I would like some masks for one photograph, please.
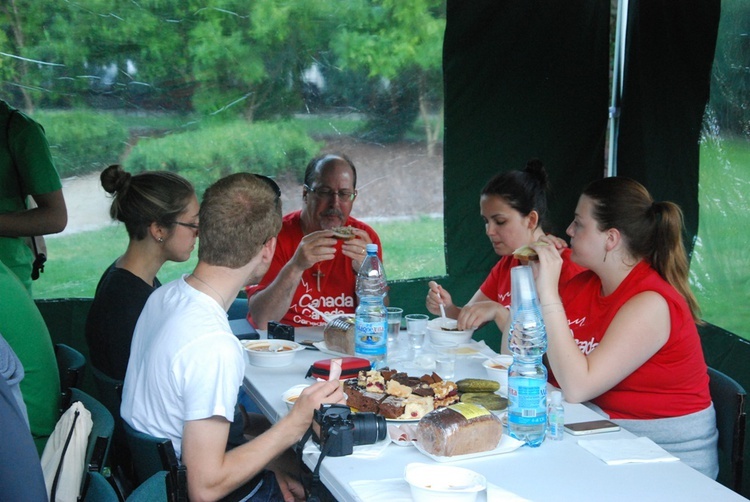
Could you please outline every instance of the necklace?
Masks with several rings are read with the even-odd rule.
[[[227,303],[223,296],[218,291],[205,281],[201,279],[198,277],[193,273],[194,274],[190,274],[191,276],[208,287],[209,288],[221,298],[222,302],[222,306],[225,306]]]
[[[316,268],[317,272],[313,272],[312,274],[317,280],[317,291],[320,292],[321,290],[321,278],[326,276],[325,275],[321,270],[320,267],[320,263],[318,263],[317,265],[316,263]]]

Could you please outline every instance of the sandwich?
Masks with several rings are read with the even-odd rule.
[[[343,240],[347,240],[354,239],[355,235],[351,226],[341,226],[330,229],[333,233],[333,237]]]
[[[525,245],[513,251],[513,257],[519,260],[522,264],[526,264],[530,261],[538,261],[538,256],[536,252],[529,245]],[[547,246],[548,244],[544,242],[536,242],[532,244],[535,246]]]

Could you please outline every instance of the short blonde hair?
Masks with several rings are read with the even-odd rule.
[[[246,265],[259,253],[262,246],[271,238],[278,234],[281,228],[282,216],[280,193],[277,185],[269,178],[248,173],[236,173],[223,178],[206,189],[200,209],[200,239],[198,256],[199,260],[208,264],[236,269]]]

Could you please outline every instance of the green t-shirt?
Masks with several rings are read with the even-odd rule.
[[[31,431],[40,454],[58,420],[61,390],[58,369],[52,341],[47,326],[36,305],[22,284],[7,267],[0,263],[0,289],[2,296],[0,303],[0,332],[16,354],[23,366],[25,375],[19,386],[27,409]]]
[[[14,109],[0,99],[0,214],[22,211],[26,208],[25,199],[29,195],[50,193],[61,189],[62,185],[53,163],[49,146],[42,126],[21,112],[10,113]],[[31,291],[31,272],[33,260],[33,254],[23,238],[0,236],[0,260],[17,275],[28,291]]]

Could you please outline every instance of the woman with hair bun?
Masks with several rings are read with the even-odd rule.
[[[715,414],[709,391],[709,379],[696,324],[700,322],[697,302],[688,285],[688,262],[682,240],[682,213],[678,206],[670,202],[655,202],[644,186],[629,178],[613,177],[593,182],[583,191],[567,233],[571,238],[571,260],[589,269],[566,283],[558,282],[562,260],[551,246],[532,246],[538,251],[537,286],[548,337],[547,359],[551,370],[550,381],[562,389],[566,401],[573,403],[588,401],[611,419],[637,435],[648,437],[687,464],[714,479],[718,472]]]
[[[517,249],[538,241],[545,235],[543,228],[547,213],[547,203],[548,179],[546,171],[541,161],[534,159],[529,161],[522,171],[515,170],[495,175],[482,189],[480,197],[480,212],[485,224],[485,231],[497,255],[501,257],[479,289],[464,307],[460,307],[454,304],[450,293],[434,281],[430,281],[426,304],[427,310],[436,315],[441,315],[440,304],[444,305],[446,316],[458,320],[458,329],[475,328],[494,320],[499,328],[504,331],[509,320],[510,290],[510,269],[522,263],[512,255]],[[570,251],[566,248],[561,251],[564,262],[561,277],[561,283],[584,270],[569,260]],[[555,239],[555,246],[564,247],[563,241]]]
[[[156,275],[166,261],[183,262],[189,259],[198,235],[198,220],[199,206],[193,185],[181,176],[167,171],[148,171],[133,175],[125,171],[118,165],[110,165],[101,174],[101,183],[104,189],[113,196],[110,212],[111,217],[125,224],[129,239],[127,250],[105,272],[99,282],[86,324],[86,336],[93,366],[114,379],[124,380],[129,357],[131,341],[136,322],[150,294],[161,284]]]

